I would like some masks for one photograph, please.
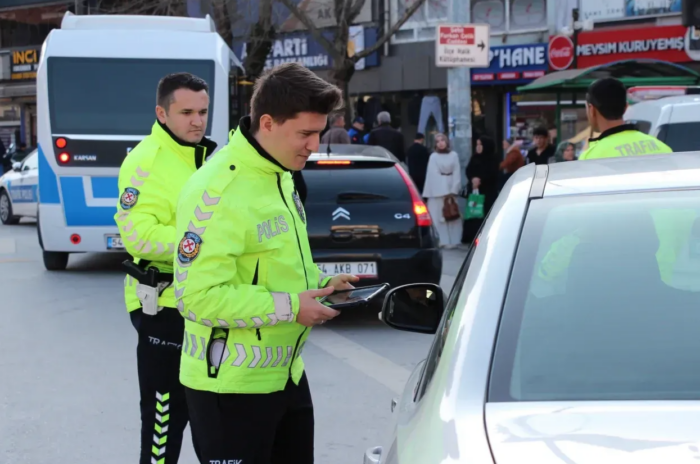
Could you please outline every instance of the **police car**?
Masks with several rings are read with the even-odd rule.
[[[38,187],[38,161],[37,150],[33,150],[23,161],[13,163],[12,169],[0,177],[0,220],[4,225],[17,224],[21,217],[36,217],[37,213]]]

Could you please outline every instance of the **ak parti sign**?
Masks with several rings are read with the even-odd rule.
[[[616,29],[582,32],[578,35],[576,47],[577,68],[584,68],[629,59],[655,59],[678,63],[700,60],[700,41],[688,34],[688,28],[678,25],[635,28]],[[552,41],[558,40],[554,47],[554,51],[570,47],[560,36],[550,37],[550,55],[552,48]],[[554,69],[566,69],[561,64],[566,64],[568,68],[573,60],[555,59],[556,66],[552,66],[552,57],[550,57],[550,66]]]

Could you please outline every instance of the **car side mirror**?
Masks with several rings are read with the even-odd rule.
[[[20,171],[22,166],[21,162],[14,162],[12,165],[12,170],[16,172],[18,172]]]
[[[381,319],[392,328],[412,332],[428,334],[436,334],[444,311],[444,295],[441,287],[435,284],[409,284],[390,290],[385,297],[381,315]]]

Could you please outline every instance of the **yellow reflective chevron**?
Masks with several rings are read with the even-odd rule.
[[[167,413],[169,406],[170,393],[168,392],[164,393],[156,392],[156,409],[158,412],[156,413],[155,432],[153,437],[154,445],[152,445],[152,452],[153,456],[150,463],[163,464],[165,458],[163,456],[166,450],[167,436],[168,428],[169,414],[161,415],[163,413]]]

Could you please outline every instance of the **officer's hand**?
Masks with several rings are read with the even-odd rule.
[[[353,289],[354,287],[351,282],[355,283],[359,281],[359,277],[353,275],[347,274],[338,274],[331,278],[325,287],[333,287],[336,291],[341,290]]]
[[[332,286],[327,286],[325,289],[309,290],[299,294],[299,311],[296,320],[298,323],[308,327],[321,324],[328,320],[333,318],[341,313],[320,303],[315,299],[329,295],[335,290]]]

